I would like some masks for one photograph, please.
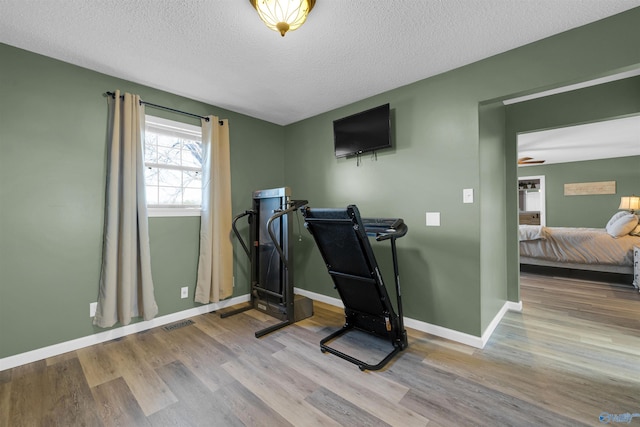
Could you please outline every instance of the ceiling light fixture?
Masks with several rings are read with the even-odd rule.
[[[283,38],[287,31],[293,31],[300,27],[306,20],[307,16],[315,4],[315,0],[250,0],[251,4],[257,11],[262,21],[271,29],[279,32]]]

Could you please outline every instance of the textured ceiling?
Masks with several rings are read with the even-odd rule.
[[[0,42],[42,54],[97,71],[181,95],[282,125],[292,123],[567,30],[639,6],[640,0],[382,0],[376,1],[318,0],[306,23],[298,30],[282,37],[264,26],[248,0],[0,0]]]

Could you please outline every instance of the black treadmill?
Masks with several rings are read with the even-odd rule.
[[[345,307],[345,323],[343,327],[320,341],[321,351],[333,354],[355,364],[362,370],[380,370],[398,353],[408,346],[407,335],[404,327],[396,248],[396,239],[403,237],[409,231],[401,218],[361,218],[358,208],[354,205],[350,205],[345,209],[334,209],[303,207],[301,211],[305,219],[305,226],[314,238],[331,277]],[[354,329],[364,331],[390,341],[393,347],[392,351],[377,364],[372,365],[330,347],[327,343]],[[390,241],[392,252],[395,280],[398,314],[394,310],[368,238],[373,237],[378,241]]]
[[[281,322],[255,332],[257,338],[313,315],[313,303],[309,298],[294,294],[293,267],[293,243],[290,237],[293,229],[289,216],[308,202],[304,200],[292,200],[289,187],[253,191],[252,210],[248,210],[233,218],[232,227],[251,263],[251,301],[249,305],[221,314],[222,319],[250,309],[255,309],[281,320]],[[242,236],[236,226],[238,221],[245,216],[248,220],[250,233],[248,243]]]

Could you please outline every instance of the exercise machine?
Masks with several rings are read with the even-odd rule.
[[[362,370],[379,370],[408,345],[406,331],[404,326],[396,247],[396,240],[406,235],[408,229],[401,218],[361,218],[358,208],[354,205],[350,205],[345,209],[311,208],[307,206],[301,209],[305,220],[305,226],[311,234],[315,241],[345,308],[345,325],[320,341],[321,351],[333,354],[355,364]],[[390,341],[393,348],[380,362],[374,365],[366,363],[327,345],[331,341],[355,329],[360,330]],[[398,314],[394,310],[368,238],[373,237],[378,241],[390,241],[394,271]]]
[[[313,302],[308,298],[294,294],[293,273],[293,240],[289,238],[293,230],[289,215],[308,203],[306,200],[291,200],[291,189],[286,187],[253,191],[252,209],[235,216],[232,222],[232,228],[250,261],[250,272],[251,288],[249,305],[224,313],[220,317],[225,318],[254,308],[282,321],[279,323],[255,332],[255,336],[258,338],[295,322],[311,316],[313,312]],[[247,218],[249,225],[249,246],[244,240],[237,227],[237,222],[243,218]]]

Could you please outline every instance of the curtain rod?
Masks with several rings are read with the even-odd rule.
[[[155,108],[173,112],[189,116],[198,118],[203,119],[208,122],[210,120],[209,117],[197,115],[197,114],[187,112],[156,104],[151,103],[141,100],[140,101],[141,106],[143,104]],[[115,98],[115,92],[106,92],[106,95]],[[220,119],[218,124],[223,125],[224,122]],[[123,98],[123,95],[120,96]]]

